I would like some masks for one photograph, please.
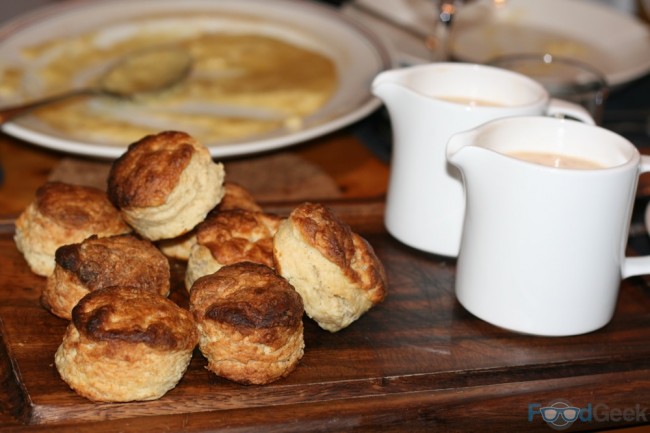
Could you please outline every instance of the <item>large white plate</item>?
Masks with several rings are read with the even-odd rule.
[[[479,0],[461,8],[454,22],[451,44],[451,53],[460,60],[483,63],[497,56],[522,53],[552,52],[550,54],[570,56],[590,64],[603,72],[611,86],[617,86],[644,75],[650,71],[650,28],[641,21],[621,11],[590,0]]]
[[[240,26],[251,25],[250,31],[298,41],[328,55],[336,64],[339,76],[339,87],[327,105],[305,119],[303,127],[296,131],[282,129],[236,142],[206,143],[214,157],[223,157],[261,152],[288,146],[334,131],[362,118],[380,106],[380,101],[370,94],[370,84],[377,73],[392,66],[384,45],[377,38],[333,8],[306,1],[289,0],[112,0],[111,1],[67,2],[44,8],[12,20],[0,29],[0,59],[7,64],[24,62],[19,54],[23,48],[48,39],[84,33],[106,27],[119,26],[124,32],[124,22],[144,18],[151,22],[172,18],[180,14],[197,13],[208,19],[221,13],[238,14],[252,19],[255,24],[233,24]],[[41,146],[71,153],[115,159],[124,152],[127,144],[120,146],[105,143],[80,141],[62,132],[51,130],[27,118],[4,124],[3,129],[6,133]]]

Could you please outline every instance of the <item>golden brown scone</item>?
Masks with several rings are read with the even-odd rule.
[[[225,193],[223,198],[215,210],[217,211],[221,211],[237,209],[247,210],[255,212],[262,212],[262,208],[255,200],[251,193],[239,184],[228,181],[227,180],[224,184]]]
[[[248,262],[243,262],[223,267],[217,272],[198,279],[191,290],[190,305],[200,334],[199,345],[201,351],[208,361],[208,369],[218,375],[239,383],[248,384],[266,384],[286,376],[295,369],[304,352],[304,343],[302,318],[304,311],[301,298],[290,284],[265,265]]]
[[[188,260],[192,248],[196,243],[196,227],[189,232],[172,239],[163,239],[156,242],[157,246],[164,255],[169,258],[184,261]]]
[[[17,219],[14,238],[17,248],[24,256],[31,270],[38,275],[47,276],[53,272],[55,266],[54,253],[60,246],[81,241],[94,234],[102,237],[131,232],[131,228],[125,223],[117,209],[110,203],[105,192],[95,188],[58,182],[48,182],[37,190],[35,198]]]
[[[220,202],[208,215],[221,211],[237,209],[242,209],[257,212],[262,212],[262,208],[256,202],[251,194],[243,187],[235,183],[226,181],[224,184],[224,195]],[[167,257],[187,261],[190,255],[191,249],[196,243],[196,231],[195,229],[190,232],[173,239],[163,239],[158,242],[158,247]]]
[[[215,212],[197,227],[197,242],[192,248],[188,262],[185,280],[185,287],[189,290],[195,280],[202,276],[215,272],[225,265],[246,261],[263,264],[273,268],[273,237],[283,219],[275,215],[237,209]]]
[[[167,258],[150,242],[129,234],[102,238],[94,235],[80,243],[66,245],[57,249],[55,256],[56,266],[53,274],[49,276],[41,297],[41,304],[54,314],[65,319],[71,319],[71,311],[81,298],[89,292],[105,287],[120,285],[134,287],[152,291],[166,297],[170,290],[170,267]]]
[[[320,204],[304,203],[293,210],[287,220],[281,224],[274,238],[274,255],[277,272],[289,281],[302,296],[307,315],[316,321],[322,328],[331,332],[335,332],[349,325],[374,305],[383,300],[386,296],[387,286],[385,271],[383,266],[368,243],[335,216],[331,210]]]
[[[184,374],[191,359],[193,350],[198,342],[198,334],[191,313],[179,307],[169,299],[147,290],[121,286],[114,286],[90,292],[73,309],[71,322],[55,355],[55,365],[63,380],[80,395],[94,401],[111,402],[121,402],[158,399],[175,386]]]
[[[224,193],[223,184],[225,174],[223,165],[214,163],[207,148],[186,133],[173,131],[167,131],[154,135],[149,135],[130,145],[127,151],[112,164],[108,179],[108,195],[113,204],[121,211],[124,218],[139,234],[150,240],[171,239],[182,235],[193,229],[220,201]]]

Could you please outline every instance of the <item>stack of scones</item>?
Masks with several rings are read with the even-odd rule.
[[[303,318],[305,313],[326,331],[336,332],[346,327],[386,297],[387,283],[384,268],[369,244],[325,206],[313,203],[300,204],[286,217],[265,213],[246,189],[226,181],[224,165],[213,161],[207,148],[185,132],[167,131],[137,140],[112,165],[105,190],[51,181],[38,189],[35,199],[16,221],[15,243],[33,272],[47,278],[41,296],[41,304],[54,315],[70,321],[54,359],[61,378],[80,395],[96,402],[126,402],[158,399],[178,384],[188,367],[197,344],[211,372],[237,383],[261,385],[280,379],[295,370],[304,353]],[[185,288],[189,291],[189,310],[170,301],[170,258],[186,260]]]

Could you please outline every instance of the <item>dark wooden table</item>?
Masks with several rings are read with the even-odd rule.
[[[45,311],[37,301],[45,280],[31,273],[13,243],[14,219],[31,201],[37,188],[51,177],[69,176],[71,181],[96,183],[99,179],[80,175],[104,170],[107,163],[51,152],[0,134],[0,161],[5,172],[0,189],[0,432],[245,432],[406,432],[553,431],[536,410],[562,401],[583,409],[583,419],[575,422],[567,431],[619,431],[629,433],[650,433],[650,278],[636,277],[623,281],[615,317],[605,328],[586,335],[561,338],[539,338],[507,332],[474,318],[455,301],[453,290],[455,261],[406,248],[386,234],[383,227],[383,202],[389,169],[385,159],[385,143],[366,139],[376,132],[374,125],[363,124],[281,151],[224,161],[269,211],[286,214],[299,202],[308,199],[324,202],[370,241],[386,267],[389,280],[389,298],[346,329],[336,334],[327,333],[305,317],[306,352],[296,371],[287,378],[266,386],[240,386],[210,374],[200,353],[196,352],[186,375],[175,389],[157,401],[125,404],[95,404],[76,395],[60,379],[53,365],[53,354],[61,340],[66,323]],[[650,155],[650,138],[642,127],[649,114],[650,79],[641,87],[622,88],[612,99],[605,119],[611,128],[634,136],[642,152]],[[650,175],[642,176],[629,253],[650,253],[650,243],[641,217],[650,196]],[[172,299],[184,306],[188,301],[181,283],[183,264],[175,262]],[[268,166],[288,168],[276,171],[278,178],[259,182],[246,174]],[[291,182],[305,186],[291,188]]]
[[[406,248],[384,232],[381,216],[389,166],[375,157],[349,129],[279,152],[331,179],[337,190],[319,198],[369,240],[388,270],[389,298],[349,327],[335,335],[322,330],[305,317],[306,353],[295,373],[268,386],[241,386],[212,375],[204,368],[205,360],[197,351],[184,378],[177,387],[158,401],[122,404],[95,404],[78,396],[61,381],[53,365],[53,356],[67,323],[47,313],[37,301],[45,280],[31,273],[13,243],[13,219],[32,200],[35,189],[63,162],[83,164],[93,162],[47,151],[0,135],[0,150],[5,168],[5,182],[0,188],[0,377],[0,431],[97,432],[203,432],[280,431],[284,432],[353,431],[551,431],[535,409],[562,400],[581,408],[591,408],[591,420],[576,421],[570,431],[616,429],[648,423],[646,409],[650,404],[650,280],[635,277],[622,283],[619,305],[611,324],[588,335],[563,338],[543,338],[514,334],[492,326],[470,315],[456,302],[453,291],[455,261]],[[303,191],[303,197],[261,201],[267,210],[285,214],[311,192]],[[188,300],[180,283],[184,264],[174,263],[175,287],[172,298],[184,306]],[[230,164],[264,164],[273,154],[225,161],[227,171]],[[262,189],[253,192],[263,197],[272,197]],[[641,411],[635,420],[628,412]]]

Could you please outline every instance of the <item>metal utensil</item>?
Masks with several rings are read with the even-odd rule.
[[[396,28],[422,41],[425,47],[431,52],[432,60],[446,60],[448,56],[447,50],[448,36],[454,16],[458,9],[462,4],[464,0],[438,0],[433,3],[435,3],[437,19],[430,30],[424,31],[414,26],[412,26],[376,9],[358,1],[352,1],[348,3],[350,7],[360,12]]]
[[[100,79],[97,86],[77,89],[23,104],[4,108],[0,108],[0,125],[41,107],[75,97],[84,96],[108,96],[126,99],[131,99],[160,92],[170,88],[184,79],[190,72],[192,65],[192,58],[186,51],[178,47],[170,46],[163,46],[137,51],[121,59],[107,70]]]

